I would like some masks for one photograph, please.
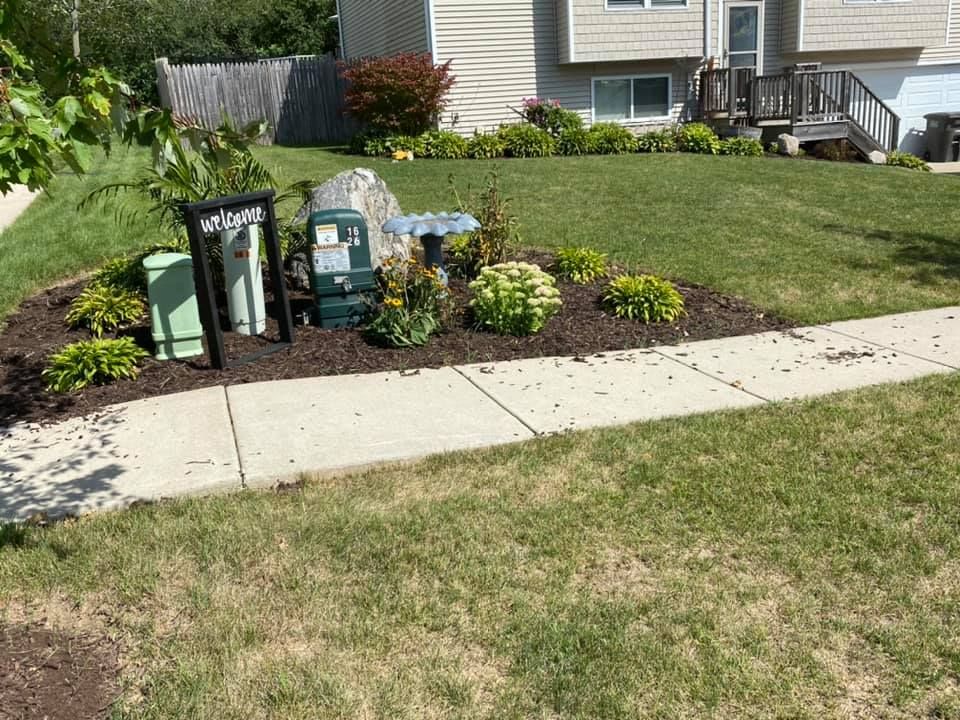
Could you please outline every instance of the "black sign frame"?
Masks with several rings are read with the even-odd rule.
[[[187,229],[194,266],[194,276],[198,297],[200,314],[207,341],[211,365],[220,370],[245,364],[294,345],[293,315],[286,286],[274,204],[275,191],[271,189],[234,196],[219,198],[181,205],[180,209]],[[246,225],[259,225],[263,228],[266,251],[272,281],[281,341],[250,355],[228,362],[224,345],[223,332],[220,326],[212,274],[204,240],[205,235],[245,226],[224,226],[228,213],[235,213],[248,220],[254,217],[259,218],[259,222],[246,222]]]

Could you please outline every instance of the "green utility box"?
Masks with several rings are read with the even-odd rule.
[[[203,355],[204,351],[202,342],[203,330],[200,318],[194,280],[192,258],[188,255],[168,253],[149,256],[142,261],[146,271],[153,339],[156,345],[156,359],[161,360],[185,359]]]
[[[358,324],[368,310],[361,295],[373,293],[377,286],[372,266],[367,225],[360,213],[349,209],[337,209],[313,213],[308,221],[307,237],[311,245],[311,284],[314,297],[313,323],[327,329],[349,327]]]

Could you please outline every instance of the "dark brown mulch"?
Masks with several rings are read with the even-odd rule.
[[[17,626],[0,629],[0,718],[14,720],[29,719],[64,720],[97,720],[108,717],[119,692],[118,671],[118,654],[115,645],[108,640],[71,636],[37,627]]]
[[[520,339],[471,330],[465,282],[450,283],[459,307],[455,324],[423,348],[393,349],[373,346],[357,330],[323,330],[312,327],[297,327],[296,345],[251,364],[222,371],[211,370],[205,358],[184,362],[147,361],[138,380],[91,388],[66,397],[45,392],[40,374],[50,353],[69,343],[88,338],[87,332],[69,330],[63,323],[69,303],[83,288],[79,282],[47,290],[25,301],[9,319],[7,328],[0,338],[0,426],[19,420],[50,421],[81,415],[115,403],[212,386],[316,376],[387,371],[558,355],[580,355],[784,329],[793,325],[736,298],[721,295],[699,285],[677,283],[685,298],[688,315],[675,325],[646,325],[609,316],[600,306],[602,283],[585,286],[559,282],[564,306],[541,333]],[[239,358],[265,346],[276,339],[276,324],[271,321],[265,337],[251,338],[225,333],[228,357]],[[145,326],[129,330],[146,348],[151,346],[149,327]],[[301,295],[293,297],[295,316],[310,307],[311,298]],[[537,255],[529,259],[548,267],[551,258]]]

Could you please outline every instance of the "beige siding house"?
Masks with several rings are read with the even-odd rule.
[[[517,120],[515,111],[526,97],[552,98],[581,113],[587,121],[615,121],[637,128],[683,121],[695,113],[699,71],[704,68],[750,68],[758,75],[776,75],[798,63],[817,63],[825,69],[850,69],[900,117],[900,142],[907,150],[921,149],[924,113],[960,109],[960,6],[960,0],[338,0],[343,52],[347,58],[411,51],[430,52],[437,63],[450,62],[457,81],[440,125],[468,134]]]

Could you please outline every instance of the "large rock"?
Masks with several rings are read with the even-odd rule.
[[[794,157],[799,154],[800,146],[799,140],[794,136],[785,133],[778,135],[777,140],[778,150],[780,154]]]
[[[393,256],[407,258],[409,254],[409,238],[384,234],[381,229],[386,220],[403,213],[399,203],[386,184],[376,173],[369,169],[357,168],[340,174],[320,186],[313,189],[310,200],[300,209],[295,218],[297,225],[305,225],[311,213],[324,210],[349,208],[361,212],[368,226],[372,260],[375,267],[381,265],[386,258]]]
[[[880,151],[873,151],[868,154],[868,159],[870,163],[877,165],[885,165],[887,161],[887,155]]]

